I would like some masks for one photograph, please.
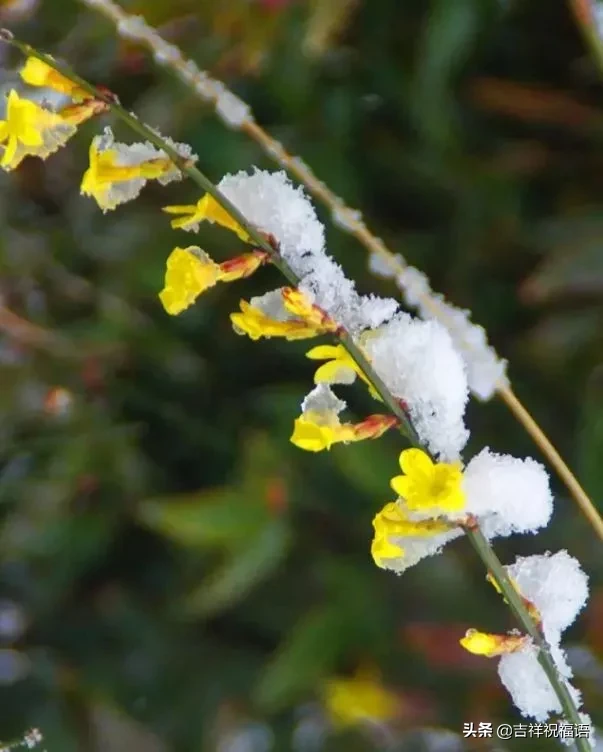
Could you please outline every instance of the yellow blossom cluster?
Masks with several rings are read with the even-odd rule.
[[[291,341],[311,338],[325,334],[338,334],[339,326],[329,315],[299,290],[291,287],[285,287],[266,295],[270,298],[270,305],[261,299],[240,302],[240,310],[230,315],[234,332],[254,339],[280,337]],[[269,260],[268,254],[257,250],[218,264],[199,248],[194,246],[183,249],[177,247],[168,258],[164,289],[160,292],[160,300],[168,313],[177,315],[189,307],[200,294],[220,281],[229,282],[248,276],[262,263]],[[335,410],[322,408],[306,410],[295,421],[291,442],[303,450],[315,452],[330,449],[333,444],[379,438],[387,430],[398,423],[397,417],[386,415],[372,415],[358,423],[341,423]],[[249,234],[210,194],[206,194],[195,204],[164,207],[167,214],[182,215],[170,221],[174,229],[196,230],[201,222],[214,223],[233,232],[244,242],[250,242]],[[322,345],[311,349],[307,354],[308,358],[327,361],[316,370],[315,384],[350,383],[357,375],[366,383],[374,396],[379,399],[377,392],[343,345]]]
[[[383,399],[353,354],[355,348],[364,354],[376,332],[355,335],[354,346],[339,322],[313,300],[312,295],[294,287],[284,287],[252,300],[240,300],[240,310],[229,315],[234,331],[253,340],[278,336],[291,341],[332,334],[349,344],[318,344],[306,352],[306,358],[321,362],[314,374],[315,389],[305,397],[300,415],[295,420],[290,441],[299,448],[311,452],[330,450],[333,445],[378,438],[401,422],[396,415],[373,414],[356,423],[340,421],[339,414],[346,406],[331,390],[331,386],[362,380],[375,400]],[[425,450],[411,447],[398,456],[402,473],[391,478],[390,485],[398,497],[384,506],[373,518],[372,558],[379,567],[402,570],[409,556],[415,561],[429,551],[433,553],[468,520],[461,462],[435,462]],[[45,159],[68,141],[83,122],[108,110],[111,97],[101,93],[94,97],[87,88],[57,71],[51,58],[29,57],[20,72],[24,84],[66,97],[69,103],[57,109],[22,96],[15,88],[9,91],[0,125],[0,168],[13,171],[28,156]],[[129,145],[116,143],[109,128],[94,138],[89,150],[89,166],[82,178],[81,194],[92,197],[104,212],[136,197],[149,179],[164,185],[188,172],[195,159],[188,146],[154,138],[146,131],[151,141]],[[264,227],[256,230],[271,241],[272,252],[255,248],[218,263],[198,246],[175,247],[167,258],[164,286],[158,297],[168,315],[179,315],[191,306],[201,294],[218,284],[244,279],[278,256],[278,245]],[[398,712],[399,701],[372,672],[359,672],[354,678],[329,680],[324,687],[325,706],[334,725],[344,727],[364,722],[391,721]],[[217,201],[212,190],[193,204],[165,206],[163,212],[172,215],[171,228],[195,232],[202,222],[216,224],[235,234],[240,241],[251,244],[254,233],[228,202]],[[470,653],[492,657],[520,651],[532,644],[528,636],[516,633],[494,634],[469,629],[459,643]],[[512,583],[530,615],[539,627],[543,621],[537,608]]]
[[[0,119],[0,167],[7,171],[16,169],[25,157],[32,156],[44,159],[56,151],[74,135],[79,124],[107,109],[107,104],[94,98],[76,84],[42,61],[34,57],[29,57],[20,72],[22,80],[31,86],[44,88],[71,98],[73,102],[56,111],[24,97],[15,88],[9,91],[6,102],[4,119]]]
[[[78,126],[91,118],[106,112],[109,108],[107,101],[113,95],[95,97],[84,88],[61,73],[48,63],[32,55],[26,61],[20,73],[23,82],[30,86],[69,98],[71,102],[53,109],[42,98],[42,104],[27,98],[14,89],[8,93],[4,118],[0,120],[0,167],[8,171],[16,169],[25,157],[31,156],[45,159],[66,143],[77,131]],[[152,179],[165,183],[180,176],[180,172],[169,157],[149,144],[135,144],[129,145],[113,143],[112,135],[96,136],[90,148],[90,165],[83,178],[81,188],[82,194],[92,196],[104,211],[114,209],[118,204],[136,197],[146,182]]]
[[[382,568],[392,568],[395,561],[403,562],[406,555],[405,539],[417,548],[417,541],[433,542],[456,527],[455,518],[464,510],[465,498],[462,483],[463,476],[460,463],[435,462],[421,449],[414,448],[403,451],[398,460],[404,474],[393,477],[390,483],[391,487],[398,495],[397,501],[386,504],[373,520],[374,534],[371,551],[375,563]]]

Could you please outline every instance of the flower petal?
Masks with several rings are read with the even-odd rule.
[[[433,474],[435,465],[426,452],[417,448],[410,448],[400,453],[399,462],[402,472],[409,476],[429,478]]]
[[[187,248],[175,248],[168,258],[164,289],[159,294],[160,299],[167,313],[171,315],[177,315],[190,306],[202,292],[214,285],[219,279],[220,273],[219,266],[197,247],[192,246]]]
[[[404,550],[400,546],[389,541],[389,539],[385,536],[375,536],[371,545],[371,555],[377,566],[385,569],[384,560],[399,558],[404,556]]]
[[[318,452],[326,449],[330,449],[331,445],[336,441],[336,436],[334,431],[331,427],[319,425],[301,416],[295,420],[293,433],[289,440],[295,445],[302,449],[309,451]]]
[[[338,358],[344,349],[342,345],[320,345],[310,349],[305,356],[311,359],[324,360]]]

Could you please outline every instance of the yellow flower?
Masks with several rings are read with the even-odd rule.
[[[115,142],[111,129],[107,127],[102,133],[93,139],[89,152],[90,165],[83,178],[81,188],[82,194],[93,196],[104,212],[137,197],[148,180],[155,179],[164,185],[183,177],[182,172],[163,150],[157,148],[150,142],[127,144]],[[172,142],[172,146],[185,161],[192,162],[195,158],[186,144],[177,144]],[[83,107],[90,103],[84,103]]]
[[[249,242],[249,235],[240,224],[233,219],[230,215],[210,194],[206,194],[194,205],[176,205],[164,207],[163,211],[169,214],[180,214],[185,215],[171,221],[171,227],[185,230],[196,231],[200,223],[207,220],[212,223],[216,223],[234,232],[245,242]]]
[[[171,315],[178,315],[192,304],[200,294],[220,281],[228,282],[248,276],[268,259],[268,254],[260,251],[244,254],[220,264],[215,263],[206,253],[196,246],[191,246],[186,248],[175,248],[167,259],[167,265],[164,289],[159,293],[159,297],[166,311]]]
[[[303,322],[294,320],[282,321],[272,318],[256,307],[241,299],[240,304],[240,312],[232,313],[230,317],[234,331],[238,334],[245,334],[253,340],[257,340],[263,337],[283,337],[290,341],[309,338],[319,335],[321,332]]]
[[[299,319],[325,332],[337,332],[338,328],[337,324],[318,306],[312,303],[306,295],[297,289],[289,287],[282,288],[283,307],[295,318]]]
[[[456,512],[464,508],[465,502],[465,496],[462,486],[462,471],[460,463],[434,463],[423,450],[413,448],[401,452],[399,460],[401,468],[405,474],[392,478],[390,485],[397,494],[405,500],[407,508],[412,511],[428,512],[432,509],[436,512]]]
[[[31,86],[47,88],[70,97],[75,101],[80,102],[93,96],[87,92],[78,85],[43,61],[35,57],[29,57],[20,72],[22,80]]]
[[[326,682],[323,692],[325,708],[332,723],[335,727],[341,729],[368,722],[386,722],[392,720],[397,715],[399,708],[399,701],[396,695],[384,687],[375,672],[366,670],[357,672],[354,677],[332,679]]]
[[[75,126],[62,120],[59,114],[51,112],[28,100],[20,98],[16,90],[11,90],[8,96],[5,120],[0,120],[0,145],[6,142],[0,162],[0,166],[6,170],[15,169],[26,156],[34,156],[44,159],[65,143],[76,131]]]
[[[295,420],[293,433],[289,441],[304,450],[316,452],[328,449],[335,443],[341,442],[346,443],[360,441],[366,439],[376,439],[397,423],[397,419],[393,416],[385,415],[371,415],[366,420],[356,424],[347,423],[341,424],[335,412],[329,412],[308,411]]]
[[[369,380],[343,345],[322,345],[313,348],[306,353],[306,358],[329,361],[319,367],[315,373],[314,378],[314,383],[339,384],[349,384],[354,382],[356,375],[360,377],[367,385],[372,396],[381,402],[381,399]]]
[[[391,540],[392,536],[398,539],[404,538],[433,537],[448,531],[454,526],[443,520],[412,520],[397,502],[390,502],[384,506],[382,510],[378,512],[373,521],[374,533],[371,549],[371,553],[376,565],[384,569],[384,560],[404,557],[404,548],[398,543]]]
[[[337,324],[330,319],[326,313],[316,306],[305,300],[303,294],[291,288],[282,288],[279,292],[269,293],[264,297],[277,295],[279,305],[275,315],[270,315],[263,310],[261,301],[255,306],[244,301],[240,302],[241,312],[231,314],[231,319],[235,332],[239,334],[247,334],[251,339],[256,340],[262,337],[284,337],[289,340],[307,339],[321,334],[336,332]]]
[[[164,289],[159,293],[159,297],[167,313],[171,315],[177,315],[193,304],[199,295],[218,281],[220,274],[220,267],[197,247],[192,246],[185,248],[175,248],[167,259],[167,265]]]
[[[104,212],[113,209],[119,204],[137,197],[148,179],[162,178],[172,172],[178,174],[177,168],[169,158],[161,156],[141,161],[136,151],[132,151],[132,163],[129,163],[128,147],[122,144],[113,148],[113,137],[109,130],[105,135],[94,137],[89,150],[90,165],[83,177],[80,193],[93,197]]]
[[[525,635],[513,634],[507,634],[503,635],[480,632],[474,629],[468,629],[464,637],[459,641],[464,649],[473,654],[488,657],[494,657],[519,651],[529,643],[529,637]]]
[[[316,452],[331,448],[334,443],[350,441],[350,433],[348,424],[341,425],[336,415],[331,423],[323,416],[309,412],[295,420],[293,433],[289,440],[295,445],[304,450]]]

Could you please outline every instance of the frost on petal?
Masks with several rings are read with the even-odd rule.
[[[564,549],[554,554],[535,555],[527,557],[518,557],[513,565],[506,567],[508,574],[516,583],[522,595],[534,604],[540,612],[545,633],[553,639],[570,625],[584,606],[588,597],[588,578],[582,569],[578,560],[568,554]]]
[[[400,574],[423,559],[427,557],[439,554],[447,543],[464,534],[460,528],[455,528],[431,537],[417,536],[398,536],[394,535],[388,536],[389,542],[403,551],[402,555],[394,558],[384,559],[381,564],[382,568]]]
[[[433,292],[425,275],[413,267],[408,267],[397,276],[397,284],[403,293],[406,303],[417,310],[420,316],[426,320],[436,319],[445,325],[464,360],[466,365],[469,387],[473,394],[481,400],[491,399],[498,385],[507,383],[506,370],[507,364],[488,343],[487,336],[484,328],[470,321],[470,311],[460,309],[450,304],[440,295]]]
[[[335,395],[328,385],[324,384],[318,384],[311,392],[307,394],[302,403],[301,408],[303,413],[310,412],[315,412],[319,413],[326,412],[332,412],[338,415],[341,412],[346,408],[346,403]]]
[[[515,533],[534,532],[547,524],[552,513],[552,495],[550,490],[548,474],[541,464],[530,458],[523,460],[507,455],[496,455],[486,448],[469,462],[464,472],[464,487],[467,499],[467,511],[475,515],[478,519],[486,537],[505,536]]]
[[[291,315],[284,306],[282,291],[285,288],[279,288],[259,296],[252,297],[249,302],[252,307],[258,309],[267,316],[272,319],[283,322],[292,319]]]
[[[93,196],[104,212],[115,209],[118,205],[136,198],[149,179],[155,179],[163,185],[182,178],[181,172],[163,150],[157,148],[149,142],[128,144],[116,142],[111,129],[107,126],[102,133],[93,139],[90,149],[90,166],[83,178],[81,189],[82,194]],[[169,139],[165,139],[180,156],[191,161],[197,158],[192,154],[189,145],[175,143]]]
[[[121,166],[135,166],[155,160],[169,160],[169,165],[157,179],[161,185],[166,185],[171,182],[182,178],[181,172],[162,149],[158,149],[150,141],[128,144],[116,142],[111,145],[117,151],[116,165]],[[191,147],[187,144],[176,142],[170,138],[163,136],[157,129],[151,128],[159,136],[183,158],[192,161],[196,161],[197,157],[192,151]],[[105,132],[110,131],[108,127]]]
[[[463,363],[455,348],[447,331],[437,322],[414,319],[406,313],[398,313],[392,320],[366,337],[364,348],[376,371],[393,395],[407,404],[412,422],[422,441],[442,460],[457,460],[470,434],[464,425],[463,417],[468,395],[467,381]]]
[[[561,713],[562,709],[558,699],[544,670],[538,661],[537,650],[532,644],[520,651],[503,655],[500,660],[498,670],[500,678],[510,695],[515,705],[520,711],[522,715],[533,718],[539,722],[544,722],[551,713]],[[568,689],[577,705],[580,705],[581,697],[580,692],[567,682]],[[568,675],[558,657],[554,655],[555,661],[561,674],[567,680]],[[557,648],[557,654],[562,652]]]

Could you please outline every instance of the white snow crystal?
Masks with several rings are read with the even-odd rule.
[[[179,49],[176,45],[169,44],[162,40],[161,44],[154,47],[154,57],[156,62],[161,65],[170,65],[175,66],[182,62],[182,55]]]
[[[356,292],[354,283],[346,277],[341,267],[328,256],[321,254],[312,257],[315,266],[301,278],[299,289],[308,295],[313,302],[332,316],[334,320],[342,324],[348,331],[355,333],[367,328],[375,328],[392,317],[398,308],[398,303],[393,299],[385,299],[372,295],[359,296]]]
[[[145,21],[144,17],[132,15],[120,20],[117,25],[117,32],[119,36],[125,39],[140,40],[144,40],[148,34],[152,30]]]
[[[506,375],[507,362],[499,358],[495,350],[488,344],[486,332],[482,327],[471,322],[469,311],[457,308],[450,304],[440,295],[433,292],[430,287],[428,277],[413,267],[408,267],[396,277],[398,286],[404,295],[405,302],[411,307],[416,308],[423,319],[436,319],[446,326],[455,344],[465,361],[467,372],[469,387],[475,396],[483,400],[490,399],[499,385],[508,383]]]
[[[214,81],[213,85],[216,97],[215,107],[218,115],[227,126],[234,128],[240,128],[246,122],[252,120],[250,107],[241,99],[228,89],[220,82]]]
[[[347,207],[339,198],[332,212],[332,218],[335,225],[348,232],[354,232],[358,226],[362,226],[363,224],[362,215],[360,211]]]
[[[570,625],[584,605],[588,595],[588,581],[577,560],[563,550],[553,554],[549,553],[527,557],[518,557],[513,565],[505,567],[509,576],[516,584],[521,594],[536,606],[541,615],[543,631],[549,647],[551,656],[559,674],[564,680],[577,708],[581,707],[581,693],[567,681],[573,676],[565,653],[560,644],[562,631]],[[550,713],[562,713],[559,701],[538,659],[538,648],[531,643],[517,652],[503,655],[500,660],[498,670],[502,682],[509,692],[515,704],[523,715],[535,718],[539,722],[545,721]]]
[[[507,455],[494,454],[486,447],[470,461],[464,472],[463,484],[467,499],[466,510],[477,517],[485,537],[505,536],[515,533],[534,532],[547,524],[552,513],[552,495],[550,490],[548,474],[541,464],[530,458],[523,460]]]
[[[398,536],[392,535],[388,536],[388,540],[403,549],[403,556],[382,560],[382,568],[401,574],[407,569],[413,566],[424,558],[440,554],[444,546],[452,540],[463,535],[462,528],[454,528],[435,536]]]
[[[308,271],[308,264],[302,260],[308,255],[320,254],[324,252],[324,229],[317,217],[314,208],[301,187],[294,187],[284,171],[273,173],[256,169],[250,174],[244,171],[223,177],[218,186],[220,190],[241,212],[254,225],[265,232],[272,234],[278,240],[283,257],[291,263],[297,273]]]
[[[588,597],[588,578],[582,569],[578,560],[568,554],[564,549],[554,554],[535,555],[527,557],[518,557],[513,565],[506,567],[508,574],[517,584],[522,595],[533,603],[541,614],[544,631],[550,641],[554,642],[556,635],[560,635],[575,619],[578,613],[584,606]]]
[[[337,415],[346,408],[346,403],[337,397],[327,384],[321,383],[314,388],[311,392],[307,394],[302,403],[301,407],[303,414],[310,411],[318,413],[334,413]]]
[[[561,713],[562,709],[558,699],[544,670],[538,661],[538,651],[536,647],[530,644],[519,651],[503,655],[500,660],[498,670],[500,678],[522,715],[534,718],[537,722],[544,722],[551,713]],[[555,660],[560,673],[566,680],[567,687],[575,702],[579,706],[582,702],[580,692],[567,682],[568,674],[567,665]]]
[[[354,283],[346,277],[340,266],[324,252],[324,227],[318,219],[313,205],[300,186],[294,187],[284,171],[270,172],[256,169],[250,174],[244,171],[223,177],[218,187],[249,221],[259,229],[274,236],[278,242],[281,255],[300,279],[299,289],[307,294],[313,302],[324,310],[335,320],[352,333],[379,326],[393,315],[398,306],[395,300],[360,295],[356,292]]]
[[[422,441],[429,446],[430,450],[444,460],[457,460],[470,434],[464,425],[463,417],[468,395],[467,381],[463,363],[446,329],[436,321],[422,321],[404,313],[399,313],[385,325],[367,336],[364,348],[374,368],[393,395],[407,404],[412,422]]]
[[[251,298],[249,302],[251,306],[258,309],[271,319],[282,322],[290,320],[292,316],[285,308],[283,302],[282,292],[284,288],[280,288],[266,293],[260,296],[255,296]]]
[[[392,257],[395,263],[389,262],[381,255],[375,252],[369,253],[368,262],[369,271],[377,276],[382,277],[386,279],[390,279],[396,277],[396,264],[403,263],[403,258],[399,253]]]

